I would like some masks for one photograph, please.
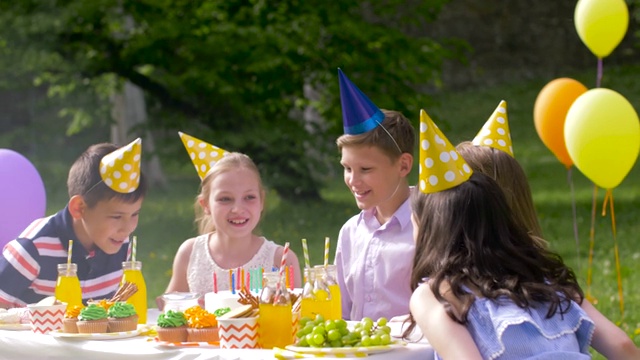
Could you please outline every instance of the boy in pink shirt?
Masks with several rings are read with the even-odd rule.
[[[359,320],[367,316],[375,320],[381,317],[389,318],[409,313],[409,301],[411,294],[409,283],[414,252],[413,229],[410,219],[411,211],[408,199],[410,191],[407,177],[412,169],[415,140],[415,130],[409,121],[399,112],[379,109],[339,70],[341,98],[345,134],[339,137],[336,142],[341,155],[345,183],[353,194],[357,205],[362,211],[347,221],[340,230],[335,258],[342,301],[343,319]]]

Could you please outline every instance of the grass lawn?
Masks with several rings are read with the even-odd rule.
[[[454,144],[473,138],[501,100],[506,99],[515,155],[528,175],[544,233],[552,248],[561,254],[567,263],[576,270],[582,285],[586,290],[593,186],[575,167],[572,172],[579,246],[574,236],[572,214],[572,196],[567,178],[567,171],[542,144],[533,126],[533,107],[537,94],[550,79],[539,79],[530,81],[461,92],[434,95],[438,107],[425,109]],[[638,260],[640,253],[639,239],[640,228],[640,167],[637,163],[622,184],[614,190],[615,212],[624,302],[624,315],[621,314],[610,212],[602,217],[601,212],[604,190],[598,191],[593,252],[591,293],[597,300],[597,308],[618,324],[639,344],[640,312],[640,266]],[[182,168],[170,170],[170,191],[152,189],[146,199],[138,230],[138,255],[142,262],[147,285],[150,305],[155,306],[153,299],[163,291],[169,281],[173,257],[182,241],[196,234],[193,224],[193,201],[197,191],[198,178],[189,163]],[[322,263],[324,237],[329,236],[332,241],[331,259],[333,258],[338,231],[344,222],[357,211],[352,197],[344,185],[338,168],[336,179],[322,192],[323,201],[293,204],[280,199],[273,193],[268,193],[267,208],[259,229],[265,236],[282,244],[288,240],[303,264],[300,238],[306,238],[309,242],[312,263]],[[619,91],[639,110],[640,83],[636,81],[640,67],[605,68],[602,86]],[[43,172],[48,195],[48,213],[52,213],[64,205],[67,196],[64,185],[67,169],[55,168]],[[563,74],[581,81],[589,88],[595,85],[595,65],[593,73]],[[417,124],[419,114],[407,114]],[[412,171],[412,183],[417,181],[417,171]]]

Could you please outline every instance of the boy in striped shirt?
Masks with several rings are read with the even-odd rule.
[[[141,140],[137,139],[121,149],[107,142],[90,146],[74,163],[70,169],[67,184],[70,199],[66,207],[55,214],[32,222],[20,235],[5,246],[0,257],[0,308],[21,307],[54,294],[58,274],[56,265],[67,262],[69,240],[73,240],[72,258],[71,262],[77,264],[77,274],[82,287],[83,300],[109,298],[114,294],[119,285],[122,275],[122,262],[127,260],[129,253],[129,235],[137,228],[139,212],[147,189],[146,181],[140,170]]]

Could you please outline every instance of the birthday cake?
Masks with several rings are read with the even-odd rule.
[[[237,292],[232,293],[231,291],[227,290],[226,291],[210,292],[205,294],[205,310],[213,314],[216,310],[224,308],[229,308],[232,310],[242,305],[237,301],[241,298]]]

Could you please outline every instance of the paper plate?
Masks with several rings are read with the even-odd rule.
[[[15,331],[26,330],[31,330],[31,325],[29,324],[16,323],[13,323],[9,324],[0,324],[0,330],[11,330]]]
[[[88,340],[110,340],[128,338],[138,336],[148,331],[148,327],[145,325],[138,325],[138,329],[131,331],[120,332],[106,333],[66,333],[61,330],[57,330],[47,333],[53,337],[69,339]]]
[[[157,336],[154,340],[156,345],[164,347],[194,347],[215,348],[219,348],[220,346],[218,341],[214,342],[173,342],[161,341]]]
[[[319,355],[346,356],[351,356],[360,357],[364,355],[382,353],[405,347],[407,345],[401,341],[387,345],[363,347],[348,347],[326,348],[302,347],[291,345],[285,347],[285,349],[299,353]]]

